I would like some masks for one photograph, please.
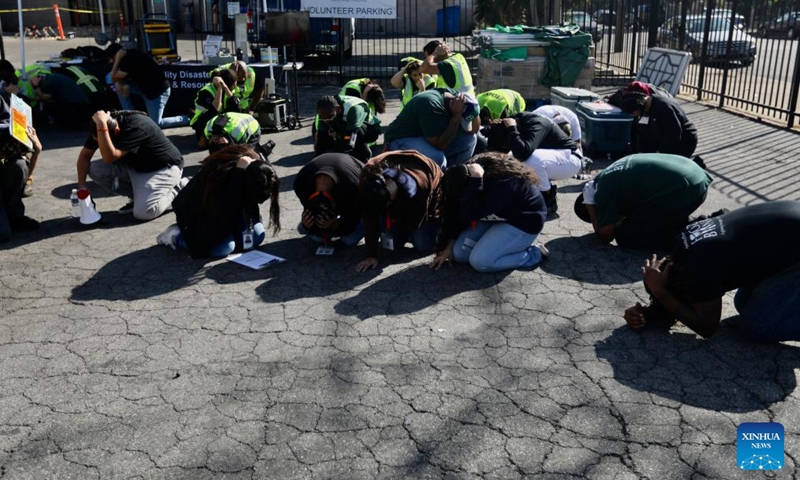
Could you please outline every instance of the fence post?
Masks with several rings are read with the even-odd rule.
[[[730,69],[730,60],[732,56],[732,51],[733,35],[735,26],[734,24],[737,11],[736,7],[738,2],[734,1],[731,7],[731,16],[727,42],[726,43],[726,50],[725,67],[723,71],[723,76],[720,91],[719,109],[723,108],[726,94],[729,69]]]
[[[59,8],[57,4],[53,5],[56,22],[59,37],[57,37],[61,40],[65,40],[65,37],[61,20],[59,10]]]
[[[635,78],[636,74],[636,64],[638,43],[639,29],[638,24],[634,23],[631,28],[633,35],[632,34],[633,39],[631,43],[631,48],[630,67],[630,75]]]
[[[789,101],[788,124],[788,128],[793,128],[795,119],[795,113],[797,108],[798,98],[798,90],[800,87],[800,43],[793,41],[795,45],[795,60],[793,76],[791,85],[791,92]]]
[[[649,7],[648,43],[647,44],[648,48],[656,47],[657,43],[660,0],[651,0]]]
[[[708,50],[708,44],[710,33],[711,17],[715,7],[715,0],[708,0],[708,4],[704,26],[703,38],[700,47],[700,68],[698,76],[698,81],[697,100],[700,101],[702,100],[706,59],[706,53]]]

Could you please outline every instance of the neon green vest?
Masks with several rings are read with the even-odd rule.
[[[66,74],[73,79],[84,92],[88,94],[102,92],[105,90],[105,86],[100,82],[98,78],[79,67],[74,65],[72,65],[66,68]]]
[[[19,93],[29,99],[31,107],[35,107],[38,103],[38,101],[36,93],[30,82],[30,78],[41,75],[50,75],[52,72],[50,68],[44,65],[33,64],[25,66],[26,79],[22,80],[22,71],[18,69],[15,72],[16,76],[20,79],[19,84]]]
[[[237,86],[233,92],[235,96],[239,97],[240,101],[240,108],[243,110],[247,109],[250,103],[250,97],[255,90],[256,76],[255,70],[248,66],[247,67],[247,75],[243,86]],[[235,63],[229,63],[218,67],[210,72],[209,77],[213,77],[215,73],[228,69],[232,69]]]
[[[447,85],[442,74],[438,75],[435,86],[444,88],[448,87],[473,96],[475,95],[475,91],[469,66],[461,53],[456,53],[439,63],[446,63],[453,66],[453,68],[456,78],[455,85]]]
[[[194,125],[202,114],[204,114],[208,109],[202,106],[197,103],[197,96],[196,98],[194,107],[195,111],[193,116],[189,123],[190,125]],[[201,91],[208,91],[214,98],[216,95],[216,87],[212,83],[208,83],[198,91],[198,97]],[[220,110],[225,110],[227,103],[227,96],[223,95],[222,100],[221,106]]]
[[[501,118],[504,111],[510,116],[524,111],[526,105],[522,96],[514,90],[506,89],[496,89],[476,95],[481,110],[486,107],[489,110],[491,119],[497,119]]]
[[[261,127],[257,120],[251,115],[244,113],[228,112],[216,116],[207,122],[205,129],[205,135],[207,139],[211,137],[214,124],[220,116],[225,116],[228,120],[222,130],[233,139],[236,144],[247,144],[255,136],[260,135]]]

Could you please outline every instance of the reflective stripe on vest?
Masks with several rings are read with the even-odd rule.
[[[194,104],[195,111],[193,116],[190,121],[190,125],[194,125],[197,121],[200,116],[209,109],[197,104],[197,96]],[[198,97],[201,91],[207,91],[211,94],[213,99],[216,95],[216,87],[212,84],[207,84],[198,91]],[[222,97],[222,101],[220,110],[224,110],[226,106],[227,100],[227,96],[223,95]]]
[[[353,89],[359,91],[359,98],[363,93],[363,82],[368,81],[370,78],[363,78],[359,79],[355,79],[348,82],[343,86],[339,93],[340,96],[347,96],[346,91],[349,89]]]
[[[469,66],[461,53],[457,53],[441,62],[452,66],[455,76],[455,85],[451,86],[445,82],[443,75],[438,75],[437,82],[437,86],[442,87],[449,87],[464,93],[474,96],[475,93]]]
[[[103,85],[95,76],[88,73],[79,67],[73,65],[66,68],[67,72],[69,72],[77,85],[90,93],[96,93],[104,90]]]
[[[363,104],[367,106],[368,117],[367,118],[367,123],[370,123],[372,120],[372,116],[371,111],[367,102],[359,98],[347,96],[343,97],[343,103],[342,108],[343,112],[343,116],[346,117],[348,113],[354,106]]]
[[[244,144],[249,142],[253,135],[260,132],[260,125],[256,119],[250,115],[241,113],[232,113],[221,114],[226,116],[227,121],[223,129],[237,144]],[[207,122],[205,130],[207,139],[212,136],[214,123],[219,117],[218,115]]]

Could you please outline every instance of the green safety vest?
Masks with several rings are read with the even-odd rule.
[[[401,99],[401,110],[415,94],[413,84],[408,76],[409,75],[404,75],[404,86]],[[430,89],[435,87],[437,79],[437,75],[429,75],[425,74],[423,77],[423,81],[426,89]]]
[[[25,66],[25,72],[27,76],[25,80],[22,79],[22,71],[18,69],[15,72],[16,76],[20,79],[19,84],[19,93],[29,99],[31,107],[35,107],[38,103],[38,101],[35,90],[30,83],[30,79],[35,76],[42,75],[49,75],[53,73],[50,68],[44,65],[35,64]]]
[[[244,113],[228,112],[216,116],[207,122],[205,130],[205,134],[206,138],[211,138],[213,127],[218,118],[225,116],[227,121],[223,129],[226,134],[231,137],[236,144],[247,144],[255,136],[259,136],[261,129],[259,122],[251,115]]]
[[[517,92],[509,89],[496,89],[476,95],[481,110],[486,107],[489,110],[491,119],[497,119],[501,118],[504,111],[510,116],[521,112],[525,110],[526,103],[522,96]]]
[[[439,63],[446,63],[452,65],[456,78],[456,84],[451,86],[446,84],[444,77],[440,74],[437,79],[436,84],[437,87],[448,88],[448,87],[473,96],[475,95],[475,91],[469,66],[462,54],[456,53]]]
[[[101,92],[105,91],[105,85],[96,77],[80,67],[73,65],[67,67],[65,73],[76,82],[78,86],[88,94]]]
[[[250,97],[255,90],[256,76],[255,70],[249,66],[247,66],[247,75],[243,87],[239,87],[238,84],[233,93],[240,99],[240,108],[243,110],[249,106],[250,102]],[[223,70],[232,68],[234,64],[230,63],[218,67],[210,72],[209,77],[213,77],[214,74]]]
[[[194,114],[189,124],[193,126],[197,121],[201,115],[205,113],[208,109],[202,106],[197,104],[197,97],[203,91],[208,91],[214,98],[217,92],[216,88],[212,83],[208,83],[198,91],[198,95],[197,94],[194,107],[195,109]],[[227,96],[223,95],[220,111],[225,110],[227,103]]]

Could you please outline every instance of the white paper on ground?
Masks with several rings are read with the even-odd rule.
[[[284,262],[285,258],[278,257],[259,250],[252,250],[244,253],[234,254],[229,255],[226,260],[243,265],[250,268],[258,270]]]

